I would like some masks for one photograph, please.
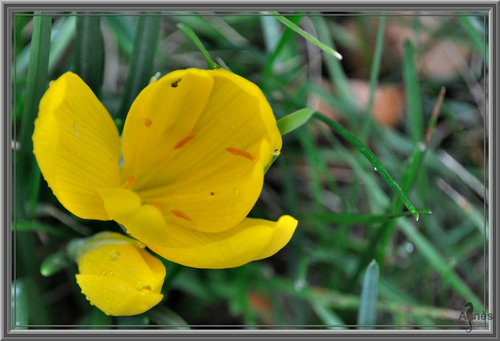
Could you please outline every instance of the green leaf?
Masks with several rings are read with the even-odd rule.
[[[342,60],[342,55],[328,46],[323,43],[316,38],[311,35],[300,28],[289,20],[282,16],[280,16],[278,12],[272,11],[268,11],[268,13],[274,15],[274,17],[280,21],[291,29],[305,38],[326,52],[336,57],[337,59]]]
[[[325,221],[339,223],[346,223],[371,224],[378,223],[387,221],[410,215],[412,212],[401,212],[397,214],[385,215],[370,215],[348,214],[316,214],[309,216],[304,216],[300,218],[302,218],[321,221]],[[433,213],[429,210],[419,210],[418,213]]]
[[[384,179],[391,187],[397,194],[401,200],[412,214],[418,222],[419,215],[417,211],[401,189],[399,185],[395,182],[389,174],[384,167],[371,151],[365,146],[351,133],[338,123],[322,115],[315,113],[314,117],[324,122],[325,123],[345,138],[358,149],[365,158],[373,165],[375,170],[379,172]]]
[[[79,75],[82,80],[88,85],[97,97],[99,97],[102,85],[104,72],[104,53],[101,29],[101,17],[96,15],[81,15],[76,18],[76,33],[74,51],[74,67],[75,73]]]
[[[65,232],[64,229],[60,229],[46,224],[33,221],[18,221],[12,224],[12,230],[15,226],[16,231],[20,232],[23,231],[37,231],[44,232],[51,235],[63,238],[71,237],[71,233]]]
[[[103,326],[101,327],[90,327],[90,329],[107,329],[107,327],[104,327],[112,324],[112,316],[109,316],[96,307],[92,307],[91,309],[90,318],[89,324],[96,326]]]
[[[292,36],[294,31],[287,27],[281,36],[279,41],[276,46],[272,46],[274,49],[272,53],[268,59],[262,73],[266,76],[269,76],[271,73],[272,67],[277,58],[284,49],[285,46]],[[299,15],[297,16],[292,16],[290,19],[291,22],[296,25],[299,23],[303,16]],[[297,13],[305,13],[303,12],[294,12]],[[261,18],[268,18],[265,16]],[[263,25],[264,27],[264,22]]]
[[[138,17],[134,37],[134,41],[128,75],[120,106],[117,117],[124,120],[132,103],[140,92],[148,85],[150,80],[153,75],[153,65],[159,32],[159,28],[160,16],[153,16],[142,15]]]
[[[277,121],[278,128],[282,136],[298,128],[304,124],[308,122],[315,112],[315,110],[310,108],[303,108],[292,113],[282,118]]]
[[[406,39],[404,51],[404,61],[403,74],[404,78],[409,119],[407,121],[407,129],[414,141],[416,143],[422,140],[424,127],[423,114],[421,90],[419,81],[415,65],[414,50],[410,41]]]
[[[31,188],[30,182],[25,180],[32,178],[31,173],[33,169],[33,156],[32,152],[33,148],[32,137],[34,129],[33,122],[37,115],[39,102],[46,89],[48,76],[48,67],[50,51],[51,21],[51,16],[45,15],[41,16],[39,12],[35,12],[35,16],[33,19],[33,32],[30,52],[25,102],[20,131],[16,139],[20,143],[21,147],[16,154],[16,211],[17,219],[26,217],[25,204],[29,200]]]
[[[48,255],[42,262],[40,269],[41,274],[46,277],[51,276],[70,265],[70,261],[66,253],[60,251]]]
[[[221,68],[219,65],[212,60],[208,52],[203,45],[200,40],[194,32],[186,25],[182,23],[180,23],[176,26],[188,35],[203,54],[206,60],[208,69],[212,70]]]
[[[21,325],[28,325],[28,308],[25,283],[22,278],[18,278],[12,286],[11,293],[12,315],[12,329],[27,329],[27,327],[15,327]]]
[[[374,325],[376,321],[377,301],[378,290],[379,274],[379,266],[374,259],[369,265],[366,272],[364,279],[363,284],[361,295],[360,307],[358,313],[358,318],[357,325]],[[359,327],[359,329],[372,329],[372,327]]]
[[[151,309],[145,313],[149,317],[151,321],[158,325],[163,326],[169,329],[190,329],[188,325],[179,315],[167,308],[162,306],[156,306]]]

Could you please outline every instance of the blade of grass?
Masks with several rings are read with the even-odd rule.
[[[32,178],[33,160],[32,154],[33,146],[31,137],[34,130],[34,121],[38,111],[38,104],[46,88],[48,76],[48,66],[50,50],[51,20],[51,15],[40,16],[41,12],[36,12],[33,21],[33,32],[30,53],[24,110],[21,122],[21,126],[17,141],[21,146],[20,150],[15,154],[16,172],[16,185],[15,189],[16,197],[16,213],[18,219],[26,217],[25,204],[30,196],[30,186],[26,179]]]
[[[27,327],[15,327],[21,325],[28,325],[28,311],[27,296],[25,284],[23,278],[18,278],[16,281],[16,286],[12,285],[11,290],[12,323],[12,329],[27,329]]]
[[[90,329],[107,329],[106,325],[111,325],[112,323],[112,316],[107,315],[99,309],[97,307],[93,306],[91,309],[90,318],[90,325],[94,325],[96,327],[90,327]]]
[[[376,261],[372,260],[367,269],[366,272],[363,283],[360,301],[360,306],[358,312],[357,325],[372,325],[376,324],[377,299],[378,293],[379,272],[379,267]],[[373,329],[373,327],[357,327],[360,329]]]
[[[40,269],[41,274],[46,277],[51,276],[60,271],[64,269],[70,265],[70,260],[65,252],[58,251],[54,253],[49,254],[42,262]]]
[[[124,91],[122,97],[120,108],[116,118],[125,119],[128,111],[132,103],[140,92],[149,84],[150,79],[153,75],[153,67],[154,57],[157,45],[160,17],[155,15],[142,15],[138,17],[134,35],[133,48],[130,62],[129,71]]]
[[[220,66],[211,59],[210,55],[197,36],[187,25],[180,23],[176,25],[178,26],[177,27],[186,33],[200,50],[203,54],[206,60],[208,69],[212,70],[221,68]]]
[[[477,307],[479,311],[484,309],[483,305],[473,292],[461,278],[457,274],[454,270],[445,260],[431,243],[411,224],[408,221],[400,220],[397,223],[400,229],[414,245],[415,249],[422,254],[431,265],[438,270],[442,277],[448,277],[451,285],[456,292],[460,294],[462,298],[473,303],[474,307]]]
[[[67,238],[71,237],[71,233],[65,232],[64,230],[45,224],[33,221],[17,221],[12,223],[13,231],[15,227],[17,232],[28,231],[38,231],[46,233],[56,237],[63,238]]]
[[[377,87],[383,48],[384,42],[384,34],[385,30],[386,16],[381,16],[380,19],[375,45],[375,51],[371,70],[370,75],[370,86],[369,97],[365,115],[364,125],[360,137],[360,141],[365,142],[368,136],[372,122],[372,112],[375,92]]]
[[[277,58],[283,50],[286,45],[293,35],[293,30],[288,27],[286,27],[279,41],[275,47],[272,53],[268,59],[264,67],[262,72],[265,78],[271,76],[272,67]],[[303,16],[299,15],[295,16],[291,16],[289,20],[292,24],[298,25]],[[295,14],[302,14],[305,12],[295,12]]]
[[[101,27],[100,28],[101,20],[100,16],[94,15],[81,15],[76,17],[76,32],[74,50],[74,68],[75,72],[91,89],[99,98],[103,80],[104,54]]]
[[[303,30],[295,24],[289,20],[282,16],[280,16],[278,12],[274,11],[268,11],[268,13],[273,15],[277,19],[292,30],[302,36],[306,39],[317,46],[324,51],[332,55],[337,59],[342,60],[342,55],[333,49]]]
[[[402,217],[406,216],[411,215],[411,212],[401,212],[397,214],[387,215],[370,215],[348,214],[321,214],[309,215],[301,216],[301,219],[309,219],[313,220],[326,221],[334,223],[344,223],[371,224],[383,222],[389,220],[393,220]],[[420,210],[416,212],[420,213],[418,214],[425,213],[429,214],[432,212],[429,210]]]
[[[421,90],[415,65],[414,49],[410,41],[406,39],[404,49],[404,60],[403,73],[405,86],[408,111],[407,130],[412,137],[414,142],[416,143],[422,139],[423,135],[423,114]]]
[[[347,329],[347,327],[342,327],[345,323],[334,311],[329,309],[323,305],[320,301],[311,301],[311,306],[316,314],[324,324],[328,325],[327,329]]]
[[[465,30],[470,37],[472,41],[474,47],[479,54],[483,55],[485,51],[485,47],[484,32],[480,33],[479,29],[473,26],[472,21],[475,17],[461,15],[463,16],[457,17]],[[486,60],[486,64],[488,64],[488,52],[485,56]],[[480,29],[482,32],[483,27],[481,25]]]
[[[314,117],[324,122],[334,130],[348,140],[355,148],[359,150],[364,157],[371,163],[383,178],[396,193],[405,205],[415,218],[418,221],[419,216],[417,211],[401,189],[399,185],[395,182],[375,156],[370,150],[366,147],[351,133],[343,127],[338,123],[322,115],[315,113]]]
[[[282,136],[298,128],[309,121],[309,120],[314,114],[315,110],[310,108],[303,108],[292,113],[278,120],[277,123],[278,128]]]
[[[355,122],[359,115],[352,99],[347,75],[345,73],[339,60],[330,54],[325,54],[324,57],[327,68],[330,78],[335,86],[341,100],[346,111],[344,117],[351,123]],[[310,18],[316,28],[319,39],[329,46],[335,49],[335,46],[327,23],[324,17],[320,16],[312,16]]]
[[[162,326],[166,329],[190,329],[186,321],[177,314],[171,310],[163,306],[156,306],[151,309],[145,313],[151,321],[160,326]]]

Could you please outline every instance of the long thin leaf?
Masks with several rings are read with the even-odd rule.
[[[324,122],[338,133],[348,140],[353,146],[361,152],[361,153],[375,168],[389,185],[396,193],[405,205],[415,218],[418,222],[419,215],[417,211],[401,189],[399,185],[393,180],[384,167],[371,151],[365,146],[351,133],[343,127],[338,123],[322,115],[315,113],[314,117]]]
[[[303,30],[295,24],[289,20],[282,16],[280,16],[278,12],[274,11],[268,11],[268,13],[274,15],[274,17],[280,21],[294,31],[302,36],[309,41],[317,46],[324,51],[335,56],[336,59],[342,60],[342,55],[330,47],[326,45],[319,40]]]
[[[95,94],[99,97],[102,85],[104,72],[104,53],[101,28],[101,20],[100,16],[94,15],[81,15],[76,17],[76,30],[74,58],[74,67],[75,73],[79,75],[84,82],[90,87]]]
[[[123,119],[125,119],[127,113],[132,103],[136,97],[148,84],[153,74],[153,64],[157,43],[159,31],[159,16],[151,16],[141,15],[137,20],[132,54],[129,68],[129,72],[126,83],[117,117]]]
[[[42,16],[40,12],[35,12],[35,16],[33,19],[33,32],[29,62],[25,102],[20,131],[17,141],[21,144],[21,148],[16,154],[15,163],[16,161],[16,210],[17,218],[23,218],[26,214],[24,206],[30,196],[30,187],[26,180],[31,178],[33,158],[32,156],[33,144],[31,139],[34,129],[33,123],[38,112],[38,106],[41,98],[46,89],[48,76],[48,67],[50,51],[51,16],[45,15]]]
[[[379,266],[374,259],[369,265],[366,272],[364,279],[363,284],[361,295],[360,307],[358,312],[358,316],[357,325],[374,325],[376,321],[377,301],[378,290],[379,272]],[[373,327],[359,327],[359,329],[373,329]]]

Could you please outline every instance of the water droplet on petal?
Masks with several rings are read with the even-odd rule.
[[[280,150],[276,149],[273,151],[273,155],[277,156],[280,155]]]
[[[106,276],[107,275],[107,271],[105,270],[103,270],[102,273],[103,276]]]
[[[239,188],[235,188],[234,191],[234,193],[237,197],[240,193],[240,189]]]
[[[108,259],[110,260],[114,260],[120,256],[120,251],[116,249],[114,249],[110,251],[108,255]]]

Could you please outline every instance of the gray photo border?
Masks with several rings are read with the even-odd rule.
[[[498,138],[495,134],[500,128],[497,115],[499,93],[498,86],[498,18],[499,12],[498,1],[473,1],[407,1],[403,2],[389,1],[319,1],[306,3],[294,1],[268,3],[261,1],[245,2],[221,1],[217,2],[199,1],[123,1],[122,3],[94,1],[71,2],[59,1],[2,1],[0,9],[2,46],[4,50],[0,57],[2,66],[0,71],[3,118],[0,122],[2,135],[1,144],[2,159],[5,163],[1,170],[0,194],[2,193],[1,213],[3,227],[0,237],[0,243],[3,247],[3,269],[0,282],[1,287],[0,296],[2,304],[0,324],[0,337],[8,339],[14,338],[19,339],[91,338],[100,337],[108,339],[140,338],[157,339],[168,337],[181,337],[185,339],[206,337],[255,339],[264,337],[281,338],[303,338],[347,337],[355,339],[377,339],[390,337],[420,339],[432,337],[451,339],[469,337],[498,340],[498,319],[494,319],[490,322],[488,330],[473,330],[471,334],[466,334],[463,329],[447,330],[325,330],[304,329],[324,326],[276,326],[279,330],[254,330],[216,329],[221,327],[238,328],[238,326],[198,326],[211,329],[197,330],[149,330],[145,328],[134,330],[67,330],[73,326],[35,326],[43,329],[25,330],[11,330],[11,286],[13,278],[12,267],[12,214],[13,176],[11,150],[12,132],[10,131],[12,110],[11,103],[12,96],[11,77],[12,19],[16,11],[45,11],[49,12],[66,11],[130,11],[134,15],[139,11],[175,11],[186,10],[227,12],[238,11],[264,11],[268,10],[285,11],[303,10],[308,11],[378,12],[385,11],[446,12],[470,12],[475,11],[488,13],[489,46],[489,72],[487,97],[485,103],[485,123],[484,134],[489,138],[485,145],[488,157],[488,174],[484,176],[489,192],[487,209],[489,218],[488,272],[486,284],[491,290],[485,290],[484,304],[494,316],[500,316],[497,291],[498,277],[497,251],[495,247],[499,241],[499,235],[495,229],[498,225],[496,211],[498,200],[498,178],[494,171],[498,169]],[[438,326],[456,328],[459,326]],[[383,328],[392,326],[377,326]],[[287,330],[282,327],[292,328]]]

